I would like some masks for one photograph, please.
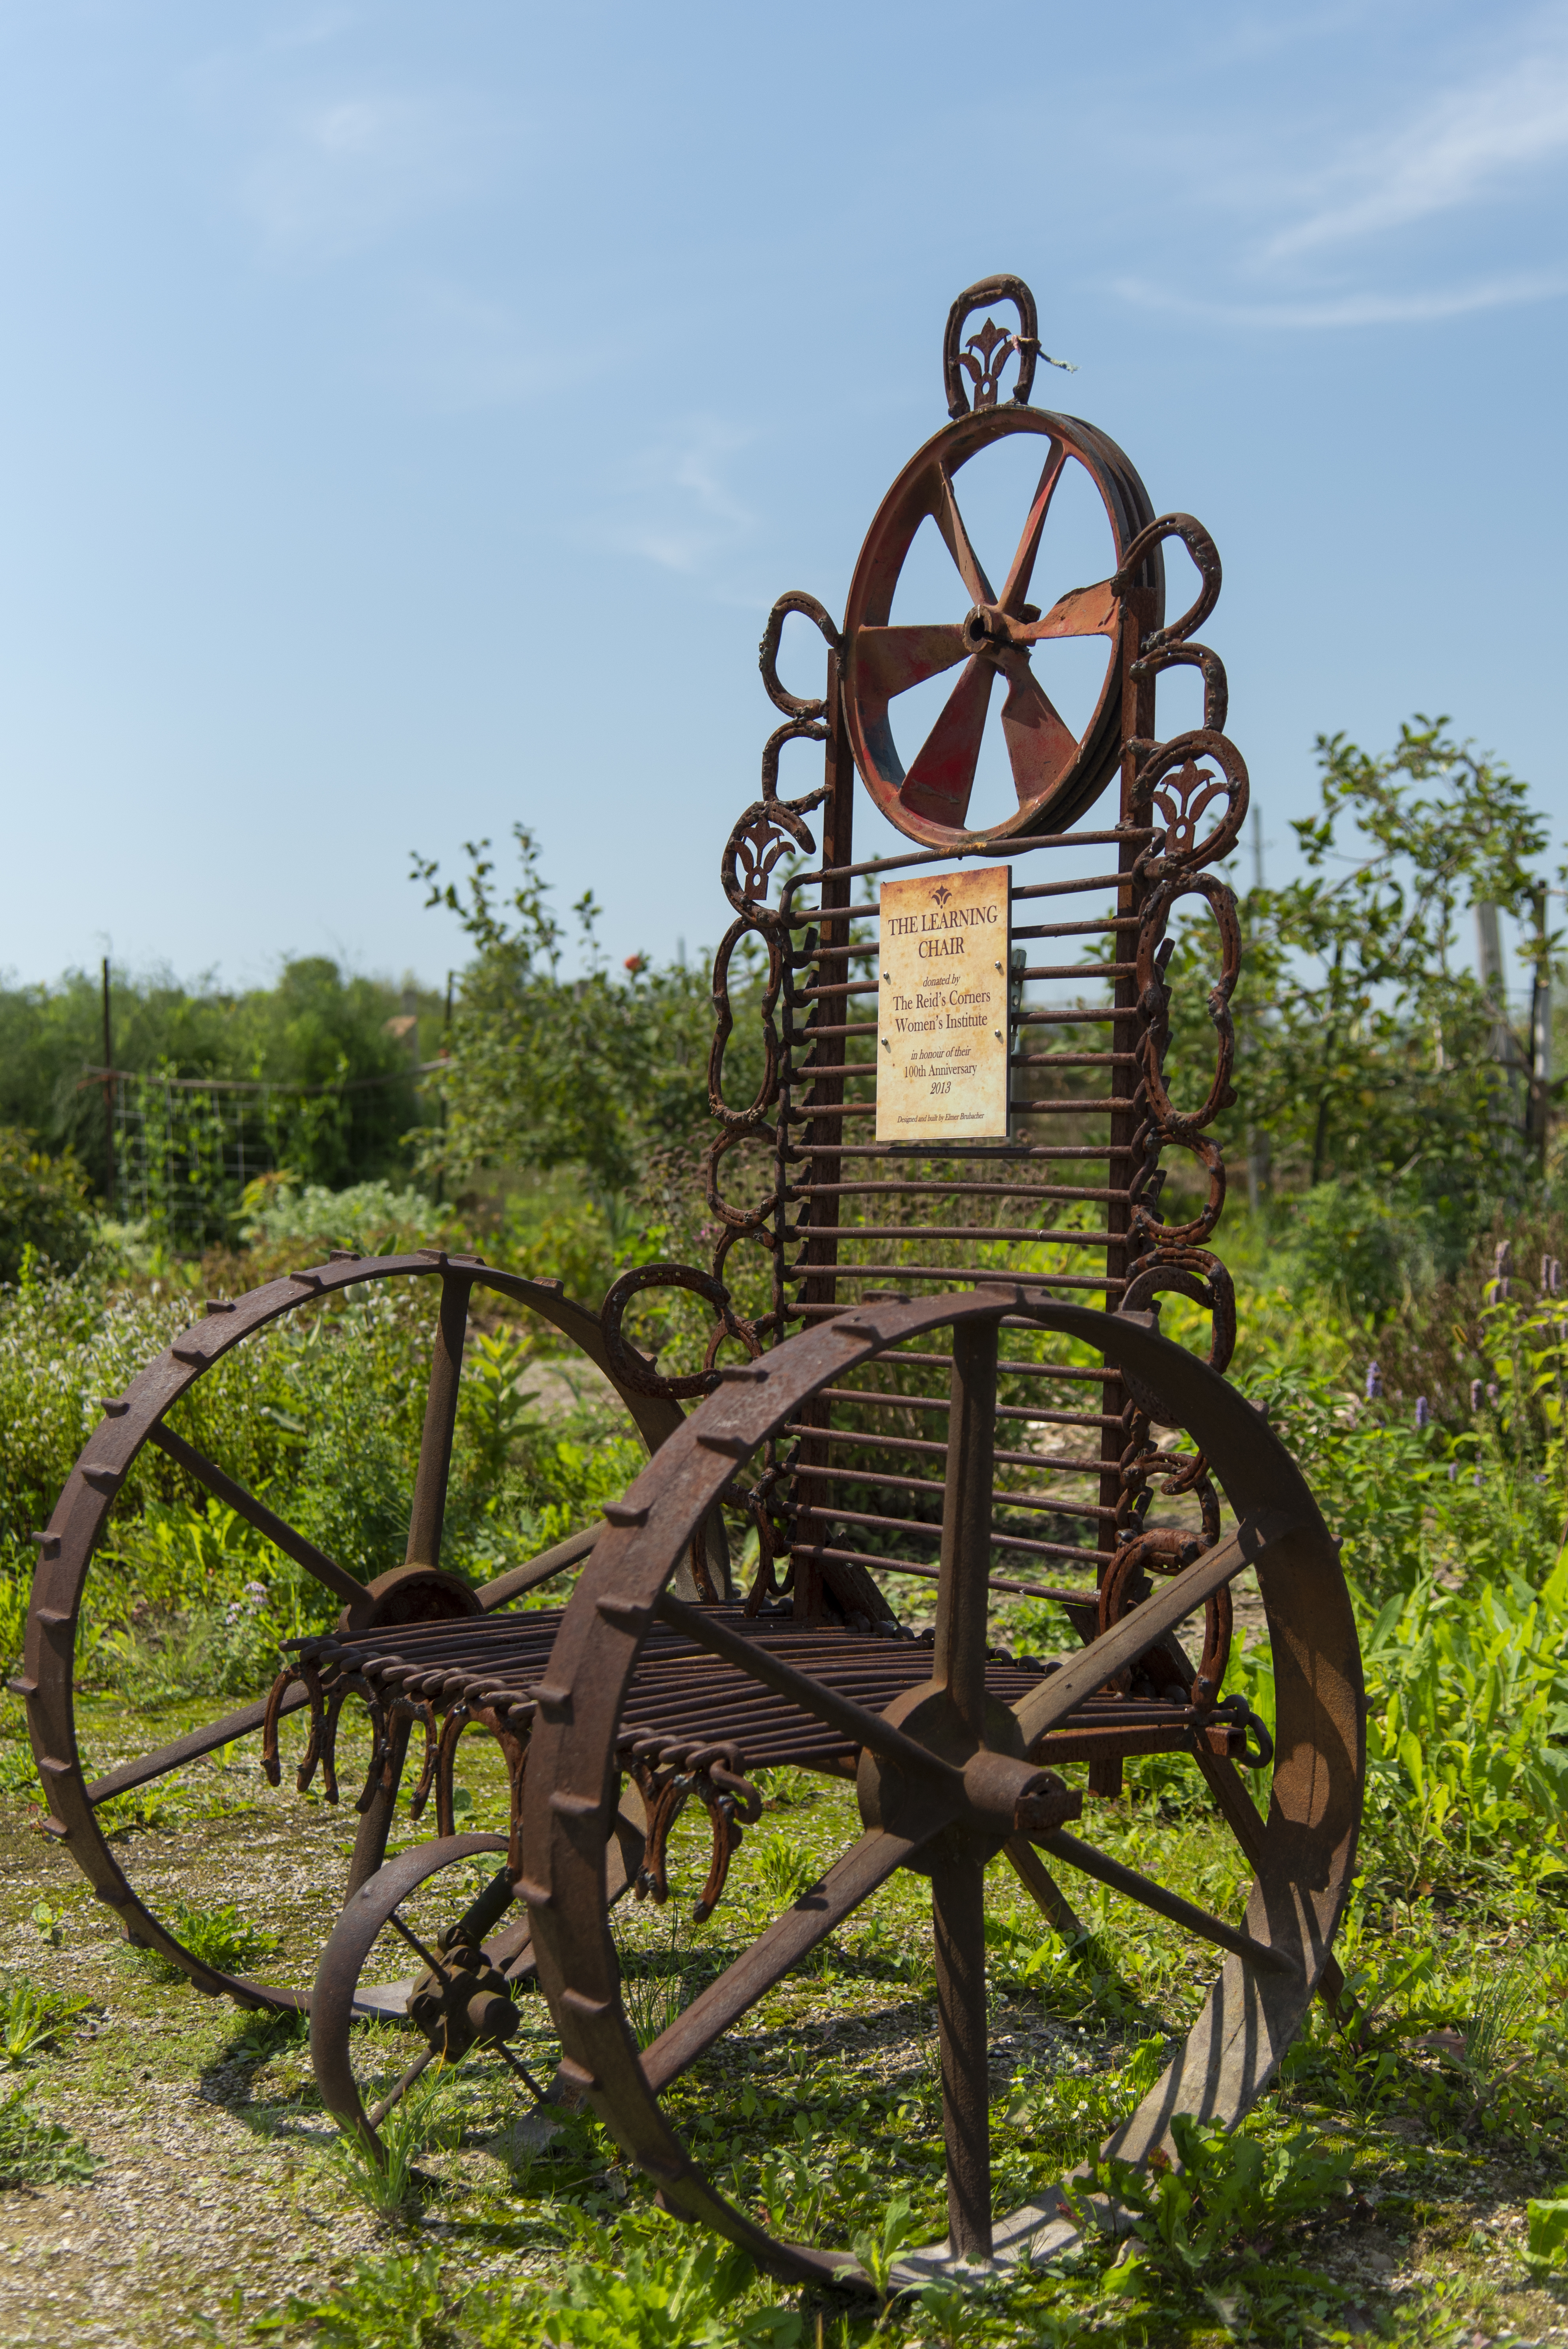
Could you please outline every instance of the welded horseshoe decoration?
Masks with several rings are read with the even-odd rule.
[[[1195,639],[1221,590],[1220,554],[1198,520],[1155,509],[1130,460],[1093,425],[1029,405],[1042,348],[1028,286],[998,275],[959,295],[942,347],[947,421],[902,471],[872,523],[840,627],[814,595],[781,596],[758,648],[774,731],[720,865],[732,920],[715,963],[707,1266],[654,1263],[623,1272],[596,1312],[469,1255],[335,1259],[223,1300],[108,1403],[43,1534],[21,1678],[53,1834],[136,1940],[245,2005],[303,2006],[300,1983],[221,1974],[180,1943],[105,1836],[101,1806],[242,1736],[277,1785],[285,1716],[309,1707],[295,1782],[336,1798],[340,1723],[364,1719],[370,1737],[346,1899],[309,1992],[314,2066],[326,2106],[381,2155],[380,2126],[433,2062],[496,2062],[530,2099],[589,2098],[675,2212],[711,2224],[784,2279],[870,2286],[841,2244],[783,2241],[727,2199],[682,2144],[662,2095],[881,1888],[902,1877],[929,1887],[949,2235],[902,2261],[899,2281],[1061,2249],[1082,2223],[1081,2177],[998,2214],[991,2189],[984,1889],[1000,1857],[1069,1949],[1086,1931],[1061,1881],[1087,1877],[1213,1955],[1212,1987],[1163,2075],[1103,2148],[1135,2162],[1173,2158],[1178,2115],[1234,2122],[1267,2083],[1315,1992],[1339,1996],[1330,1944],[1351,1879],[1364,1778],[1363,1700],[1354,1621],[1334,1542],[1279,1438],[1222,1376],[1236,1336],[1233,1284],[1210,1245],[1226,1193],[1216,1121],[1231,1102],[1241,929],[1224,874],[1249,799],[1219,655]],[[336,1625],[291,1643],[269,1697],[93,1779],[76,1744],[72,1675],[84,1581],[141,1445],[151,1443],[335,1594]],[[421,1281],[438,1293],[428,1398],[404,1561],[364,1587],[191,1444],[179,1407],[196,1382],[285,1315],[345,1303],[379,1282]],[[469,1296],[487,1288],[541,1316],[609,1377],[654,1457],[602,1519],[476,1591],[439,1563]],[[977,856],[1007,871],[1008,950],[980,970],[1006,1073],[1006,1131],[983,1142],[877,1140],[881,1017],[918,1017],[937,1134],[975,994],[890,1003],[880,975],[879,876],[930,885],[933,929],[952,930],[944,864]],[[854,1780],[860,1815],[841,1855],[640,2053],[626,2021],[609,1913],[618,1900],[690,1899],[706,1917],[739,1873],[748,1913],[760,1891],[744,1854],[776,1766]],[[1129,1764],[1156,1754],[1181,1763],[1244,1861],[1250,1889],[1218,1914],[1149,1831],[1131,1867],[1096,1832]],[[1017,435],[1038,464],[998,581],[982,567],[964,512],[969,461]],[[1057,497],[1078,468],[1106,521],[1102,576],[1042,609],[1034,598]],[[1208,1070],[1167,1071],[1172,988],[1191,981],[1177,936],[1211,919],[1218,946]],[[702,1364],[666,1375],[624,1335],[627,1308],[660,1289],[700,1299],[709,1321]],[[1226,1683],[1235,1580],[1254,1574],[1275,1665],[1274,1733]],[[457,1834],[454,1769],[471,1733],[500,1748],[511,1802],[505,1837]],[[1103,643],[1106,671],[1077,733],[1050,698],[1051,645],[1082,636]],[[893,623],[894,592],[928,520],[953,566],[949,603]],[[757,1089],[733,1082],[731,970],[763,947]],[[520,1990],[538,1977],[563,2051],[549,2085],[518,2054]],[[982,830],[970,802],[994,709],[1016,803]],[[815,630],[827,657],[820,695],[790,689],[778,673],[786,622]],[[1159,681],[1187,668],[1202,680],[1202,725],[1160,738]],[[894,855],[855,854],[859,784],[903,836]],[[712,1836],[705,1882],[686,1886],[670,1834],[683,1808]],[[1023,1597],[1050,1655],[1012,1655],[990,1607]],[[1209,1316],[1208,1361],[1160,1335],[1162,1301]],[[1164,551],[1179,542],[1199,575],[1189,608],[1166,621]],[[402,1780],[435,1838],[386,1857]],[[365,2016],[407,2025],[409,2059],[388,2083]],[[782,798],[781,759],[820,748],[820,783]],[[904,715],[931,679],[947,698],[922,741]],[[581,1568],[564,1610],[531,1596]],[[1269,1774],[1264,1816],[1243,1774]]]

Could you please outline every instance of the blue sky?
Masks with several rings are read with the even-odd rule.
[[[1046,348],[1078,364],[1035,391],[1115,436],[1163,509],[1195,512],[1220,543],[1226,588],[1212,622],[1274,870],[1313,793],[1312,735],[1336,728],[1380,746],[1413,709],[1439,712],[1536,782],[1561,850],[1568,811],[1555,719],[1562,662],[1568,8],[1403,0],[1092,10],[1027,0],[1004,14],[893,0],[547,8],[519,0],[311,6],[184,0],[0,0],[0,742],[10,875],[0,966],[31,980],[98,957],[264,981],[290,952],[439,981],[462,943],[406,879],[411,849],[454,863],[465,839],[532,826],[563,905],[592,885],[611,953],[696,951],[725,926],[717,861],[770,727],[754,649],[774,595],[804,586],[840,612],[862,533],[892,474],[941,421],[940,331],[954,293],[996,269],[1033,284]]]

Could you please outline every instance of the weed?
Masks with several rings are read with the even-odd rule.
[[[821,1791],[820,1781],[809,1771],[790,1765],[780,1765],[770,1769],[757,1771],[755,1778],[768,1807],[794,1807],[814,1801]]]
[[[356,2126],[340,2122],[338,2137],[320,2157],[322,2166],[345,2191],[385,2220],[404,2219],[417,2205],[427,2180],[417,2168],[418,2155],[452,2138],[453,2117],[438,2111],[444,2101],[441,2067],[438,2065],[433,2075],[418,2080],[379,2124],[380,2155]]]
[[[668,2223],[624,2224],[617,2236],[579,2220],[579,2235],[587,2255],[569,2262],[562,2285],[542,2296],[525,2293],[492,2308],[490,2323],[475,2324],[476,2340],[486,2349],[524,2349],[524,2344],[550,2349],[798,2349],[804,2339],[803,2320],[796,2311],[772,2303],[742,2312],[737,2304],[754,2282],[755,2271],[745,2253],[711,2237],[672,2240]]]
[[[807,1845],[794,1838],[778,1833],[754,1845],[754,1868],[763,1889],[779,1908],[791,1906],[822,1874],[821,1863]]]
[[[663,1949],[623,1946],[620,1950],[623,2005],[639,2048],[645,2048],[676,2020],[689,2000],[694,1933],[690,1920],[673,1900],[667,1905],[668,1938]]]
[[[89,2178],[98,2166],[98,2158],[61,2126],[42,2121],[28,2108],[29,2085],[24,2083],[0,2103],[0,2189],[80,2182]]]
[[[907,2199],[899,2199],[887,2205],[880,2227],[857,2231],[852,2241],[852,2250],[860,2268],[881,2298],[888,2298],[892,2272],[899,2251],[921,2232]]]
[[[0,1992],[0,2063],[12,2069],[23,2067],[30,2056],[55,2044],[66,2024],[92,2003],[87,1997],[65,1998],[36,1985],[24,1977],[13,1977]]]
[[[1546,2199],[1531,2199],[1527,2205],[1527,2262],[1533,2272],[1560,2271],[1568,2267],[1568,2197]]]
[[[320,2301],[291,2296],[283,2313],[253,2322],[251,2332],[262,2336],[308,2329],[318,2349],[459,2349],[464,2339],[456,2327],[462,2294],[442,2282],[440,2261],[434,2251],[416,2258],[394,2253],[380,2261],[357,2260],[351,2277]]]
[[[221,1972],[242,1972],[265,1959],[277,1947],[277,1937],[258,1928],[232,1903],[207,1910],[182,1900],[172,1905],[169,1929],[192,1957]],[[182,1970],[157,1952],[148,1951],[144,1960],[162,1980],[184,1979]]]
[[[297,2048],[308,2043],[310,2019],[303,2013],[265,2013],[253,2015],[227,2053],[232,2060],[243,2063],[264,2063],[290,2048]]]

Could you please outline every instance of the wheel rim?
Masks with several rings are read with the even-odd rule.
[[[1050,2197],[993,2219],[983,2143],[986,2093],[978,1861],[965,1837],[1006,1836],[1008,1804],[1027,1799],[1027,1767],[987,1739],[976,1754],[976,1653],[984,1662],[983,1619],[975,1599],[988,1490],[986,1386],[1001,1314],[1087,1340],[1162,1397],[1200,1444],[1236,1513],[1237,1529],[1037,1688],[1016,1710],[1016,1733],[1025,1745],[1250,1563],[1256,1570],[1274,1638],[1279,1726],[1270,1815],[1255,1835],[1256,1872],[1241,1929],[1165,1895],[1164,1912],[1230,1951],[1180,2053],[1105,2148],[1134,2162],[1172,2148],[1176,2115],[1235,2121],[1266,2084],[1314,1992],[1350,1883],[1364,1768],[1361,1683],[1354,1623],[1336,1551],[1299,1471],[1250,1405],[1202,1364],[1136,1324],[1017,1290],[991,1288],[957,1297],[856,1309],[735,1373],[643,1475],[581,1579],[558,1634],[523,1799],[524,1879],[542,1976],[565,2052],[562,2075],[586,2095],[674,2209],[729,2236],[772,2272],[794,2281],[838,2281],[855,2267],[848,2253],[779,2241],[734,2208],[692,2159],[659,2103],[659,2091],[897,1869],[917,1860],[934,1875],[950,2238],[905,2261],[912,2275],[1066,2240],[1077,2230]],[[594,1858],[614,1782],[616,1721],[654,1609],[722,1655],[734,1636],[661,1595],[686,1538],[742,1459],[819,1387],[892,1344],[945,1324],[954,1329],[954,1402],[933,1685],[947,1724],[938,1736],[908,1700],[861,1725],[863,1837],[640,2057],[624,2017]],[[972,1742],[960,1796],[934,1765],[956,1718]],[[1057,1828],[1035,1838],[1046,1854],[1103,1874],[1104,1857]],[[876,1787],[889,1769],[923,1782],[883,1822]],[[843,1723],[840,1700],[790,1690],[804,1709]],[[749,1667],[783,1688],[779,1663]]]
[[[847,600],[843,635],[845,713],[855,762],[875,802],[901,832],[930,846],[952,848],[1066,827],[1091,805],[1116,770],[1120,752],[1121,640],[1130,615],[1138,633],[1158,626],[1163,607],[1163,564],[1157,546],[1140,564],[1131,605],[1108,580],[1064,597],[1045,616],[1024,620],[1031,575],[1053,498],[1070,461],[1086,470],[1107,512],[1118,573],[1129,548],[1153,516],[1147,494],[1126,456],[1097,430],[1078,420],[1022,406],[979,410],[945,427],[913,457],[889,492],[866,537]],[[969,543],[953,478],[982,448],[1016,432],[1046,437],[1047,455],[1007,577],[994,589]],[[1051,637],[1102,634],[1109,639],[1107,667],[1091,717],[1079,738],[1061,719],[1028,664],[1031,645]],[[954,563],[958,597],[968,599],[971,612],[932,626],[889,626],[896,585],[917,531],[928,516],[935,522]],[[998,677],[1003,685],[1002,726],[1018,802],[1016,812],[975,832],[966,821],[987,709]],[[889,703],[924,679],[954,669],[957,677],[938,720],[907,770],[894,742]]]
[[[559,1283],[531,1281],[487,1265],[480,1257],[433,1249],[367,1259],[343,1253],[221,1305],[153,1361],[109,1406],[70,1475],[39,1543],[22,1672],[11,1686],[26,1700],[33,1751],[48,1799],[46,1831],[63,1845],[133,1942],[151,1949],[208,1992],[226,1993],[243,2006],[304,2012],[309,1992],[286,1983],[224,1971],[195,1956],[137,1891],[96,1814],[110,1795],[150,1783],[221,1745],[263,1733],[265,1698],[89,1782],[82,1765],[74,1717],[74,1661],[81,1602],[93,1556],[127,1471],[150,1440],[246,1517],[348,1606],[379,1603],[391,1620],[408,1598],[405,1567],[362,1585],[163,1424],[167,1415],[207,1371],[257,1332],[301,1308],[359,1285],[405,1278],[439,1279],[441,1292],[410,1522],[409,1552],[421,1547],[419,1591],[459,1612],[501,1602],[499,1584],[471,1596],[457,1578],[438,1576],[439,1544],[459,1393],[466,1302],[474,1286],[491,1288],[552,1323],[605,1373],[652,1451],[683,1423],[678,1404],[623,1385],[605,1352],[597,1316],[566,1298]],[[354,1889],[379,1865],[391,1819],[391,1804],[377,1804],[362,1818],[348,1888]],[[304,1701],[302,1690],[291,1693],[286,1709]]]

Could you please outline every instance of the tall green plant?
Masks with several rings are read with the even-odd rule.
[[[441,883],[437,864],[415,859],[414,876],[428,885],[427,904],[455,912],[476,949],[456,1003],[444,1075],[445,1129],[424,1137],[419,1164],[441,1168],[449,1182],[489,1166],[581,1166],[603,1194],[637,1188],[650,1154],[662,1143],[678,1142],[707,1126],[707,1067],[714,1009],[706,973],[678,963],[657,968],[640,952],[612,971],[597,942],[600,911],[589,892],[573,907],[583,968],[576,978],[562,976],[565,935],[551,909],[536,839],[520,824],[514,830],[522,876],[508,896],[499,889],[487,840],[467,844],[470,866],[465,883]],[[757,994],[758,957],[747,940],[731,965],[730,999],[742,1014],[726,1072],[730,1096],[742,1104],[755,1091],[761,1066],[761,1036],[746,999]]]
[[[1322,792],[1317,813],[1293,822],[1304,870],[1281,888],[1255,887],[1243,896],[1243,962],[1235,997],[1238,1103],[1228,1118],[1233,1154],[1264,1139],[1277,1173],[1295,1185],[1355,1178],[1386,1192],[1392,1180],[1438,1216],[1435,1237],[1461,1253],[1480,1207],[1526,1179],[1519,1102],[1498,1056],[1499,1009],[1470,967],[1470,909],[1483,902],[1536,924],[1547,828],[1525,782],[1447,732],[1447,719],[1415,717],[1389,752],[1369,754],[1340,734],[1316,738]],[[1207,1067],[1213,1049],[1201,981],[1212,953],[1204,916],[1182,924],[1171,971],[1173,1067]],[[1549,953],[1556,939],[1537,937],[1535,949]]]

